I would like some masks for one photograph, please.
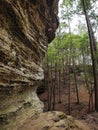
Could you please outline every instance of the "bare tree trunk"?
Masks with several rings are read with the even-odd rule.
[[[49,86],[49,66],[48,62],[49,64],[48,59],[48,54],[46,57],[47,63],[46,61],[47,67],[47,98],[48,108],[47,108],[49,112],[50,108],[50,93],[49,89],[50,91]]]
[[[97,62],[96,55],[95,55],[97,50],[96,47],[96,45],[94,35],[91,24],[89,19],[88,14],[86,10],[86,1],[85,0],[81,0],[83,5],[83,9],[85,16],[88,30],[89,38],[90,42],[90,46],[92,59],[93,72],[94,80],[95,95],[95,110],[98,111],[98,82],[97,79],[98,81],[97,74]]]
[[[61,103],[61,72],[60,67],[59,65],[58,76],[58,86],[59,98],[59,103]],[[60,62],[60,61],[59,60],[59,62]]]
[[[54,81],[55,79],[54,83],[53,88],[53,106],[52,110],[56,109],[55,108],[56,100],[55,102],[56,94],[56,88],[57,76],[57,63],[55,63],[55,68],[54,66],[55,70],[54,69],[55,73],[55,76]]]
[[[63,73],[63,79],[64,89],[65,87],[65,69],[64,58],[62,60],[63,70],[62,75]]]
[[[70,99],[71,95],[71,91],[70,78],[70,68],[68,66],[68,111],[70,116],[71,112],[71,100]]]
[[[89,113],[91,111],[93,111],[93,88],[92,83],[91,81],[91,86],[89,94],[89,98],[88,109]]]
[[[74,57],[72,57],[73,63],[73,70],[75,83],[76,93],[77,100],[77,104],[79,104],[80,103],[79,98],[79,94],[77,82],[76,73],[76,69],[75,64]]]
[[[58,65],[58,102],[61,103],[61,79],[60,75],[61,71],[60,64],[61,66],[60,60],[59,58]],[[60,56],[60,50],[59,45],[61,44],[61,40],[59,35],[58,37],[58,59]],[[59,27],[59,33],[61,31]]]
[[[86,67],[86,63],[85,59],[86,61],[85,56],[83,50],[82,48],[82,50],[83,62],[84,74],[85,78],[85,82],[87,89],[89,89],[88,76],[87,75]]]
[[[68,63],[67,67],[68,65],[68,75],[69,73],[68,78],[68,110],[70,115],[71,113],[71,99],[70,101],[71,93],[71,88],[70,77],[70,73],[71,59],[71,52],[72,54],[71,49],[72,42],[71,31],[70,20],[68,16],[69,31],[70,39],[70,54]],[[68,7],[67,9],[67,15],[68,13]]]
[[[68,67],[67,70],[68,68],[67,72],[68,76],[67,74],[68,78],[68,111],[70,116],[71,112],[71,81],[70,72],[71,60],[71,49],[70,47],[70,52],[69,59],[67,67]]]
[[[50,110],[51,110],[52,104],[52,100],[53,88],[53,72],[52,67],[52,63],[51,61],[50,70],[50,80],[49,93],[50,106]]]

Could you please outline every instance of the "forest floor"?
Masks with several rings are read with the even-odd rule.
[[[83,122],[90,126],[92,130],[98,130],[98,113],[93,111],[94,109],[94,103],[93,103],[94,101],[92,100],[93,105],[92,105],[90,109],[91,109],[90,112],[88,108],[89,95],[87,90],[85,86],[83,81],[81,81],[81,78],[79,78],[78,85],[79,96],[80,102],[81,103],[77,104],[76,96],[75,87],[74,89],[74,85],[75,84],[71,83],[70,100],[70,111],[71,109],[70,115],[71,115],[75,118],[82,121]],[[68,103],[68,95],[69,89],[62,84],[64,83],[61,83],[60,91],[61,97],[61,103],[59,103],[58,88],[56,90],[56,98],[55,96],[56,101],[55,108],[54,110],[61,111],[67,114],[69,114]],[[39,95],[39,98],[44,102],[45,108],[44,106],[44,111],[48,111],[48,103],[47,96],[48,94],[47,89],[45,92]],[[52,87],[51,83],[50,82],[50,84],[49,86],[51,91]],[[51,110],[53,110],[52,107],[52,102],[54,101],[51,101]],[[54,95],[51,95],[51,99],[53,96]]]

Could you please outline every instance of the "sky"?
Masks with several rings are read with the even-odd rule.
[[[72,32],[75,32],[73,33],[78,34],[79,33],[77,25],[81,22],[82,23],[86,25],[85,17],[83,16],[79,17],[81,16],[75,15],[73,16],[75,17],[73,17],[71,22],[70,23],[71,28]],[[61,11],[60,4],[61,4],[63,0],[59,0],[59,18],[61,15]],[[96,13],[98,13],[98,2],[97,0],[96,5],[93,5],[95,10],[96,10]],[[96,38],[98,39],[98,36],[97,37],[98,32],[97,33],[96,31],[95,36],[97,36]]]
[[[78,17],[80,16],[74,15],[74,17],[73,17],[71,22],[70,23],[71,28],[72,32],[74,32],[76,35],[78,32],[77,26],[80,21],[83,21],[85,25],[85,20],[84,16]],[[59,15],[58,13],[60,19],[61,14],[61,10],[60,5],[61,4],[63,0],[59,0]],[[66,31],[68,31],[67,29]]]

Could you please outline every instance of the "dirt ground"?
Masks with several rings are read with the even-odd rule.
[[[91,109],[89,112],[88,105],[89,95],[84,83],[82,82],[84,81],[78,81],[78,85],[79,95],[80,102],[78,105],[76,99],[76,94],[75,90],[74,85],[75,84],[71,83],[71,97],[70,95],[71,108],[70,106],[71,111],[70,115],[71,115],[77,119],[80,120],[90,126],[92,130],[98,130],[98,113],[96,112],[94,112],[94,103],[92,107],[91,105]],[[61,96],[61,103],[59,103],[58,98],[58,89],[56,89],[56,99],[55,97],[56,101],[55,110],[65,112],[63,113],[69,114],[68,107],[68,88],[66,84],[66,88],[61,82],[60,92]],[[45,108],[44,106],[44,111],[48,111],[48,107],[47,98],[48,93],[47,90],[45,92],[39,95],[39,98],[44,102]],[[50,84],[49,86],[51,91],[52,87],[51,83],[50,82]],[[53,96],[52,94],[51,97]]]

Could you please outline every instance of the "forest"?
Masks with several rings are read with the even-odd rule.
[[[96,0],[63,0],[60,2],[59,9],[59,18],[60,24],[58,30],[57,30],[55,39],[48,46],[48,48],[46,56],[43,62],[43,66],[45,78],[38,89],[38,94],[41,100],[44,102],[45,106],[44,111],[57,110],[63,111],[64,112],[77,118],[82,118],[89,113],[91,113],[95,111],[98,112],[98,48],[97,50],[98,44],[98,1]],[[98,125],[94,129],[98,130]],[[98,124],[98,119],[97,118],[96,124]]]

